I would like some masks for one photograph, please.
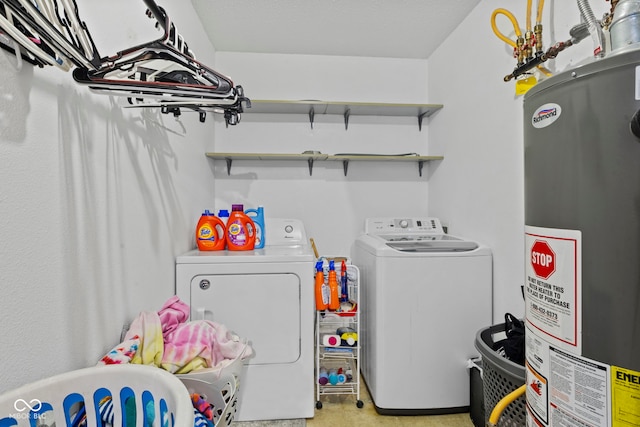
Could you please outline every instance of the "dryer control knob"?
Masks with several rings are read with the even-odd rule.
[[[399,224],[401,228],[407,228],[409,224],[407,220],[400,220]]]
[[[293,232],[293,227],[290,225],[286,225],[285,230],[288,234],[289,233]]]

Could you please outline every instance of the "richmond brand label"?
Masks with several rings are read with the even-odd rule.
[[[548,126],[555,122],[559,118],[561,114],[561,109],[560,105],[553,103],[549,103],[541,106],[535,111],[532,117],[532,123],[533,127],[538,128],[543,128]]]

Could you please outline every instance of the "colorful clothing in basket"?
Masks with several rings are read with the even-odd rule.
[[[212,368],[236,359],[250,357],[253,352],[250,346],[228,330],[226,326],[209,320],[186,321],[189,310],[188,306],[174,296],[165,303],[159,312],[142,311],[132,323],[123,341],[100,360],[99,364],[126,363],[153,365],[164,369],[172,373],[183,374],[204,368]]]
[[[210,403],[197,393],[191,394],[191,398],[194,409],[194,425],[197,427],[214,427],[214,405]]]

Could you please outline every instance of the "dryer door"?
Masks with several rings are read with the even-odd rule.
[[[243,274],[207,274],[194,276],[191,281],[190,303],[192,320],[207,319],[223,324],[231,331],[243,338],[248,340],[254,351],[255,356],[244,362],[253,365],[295,363],[300,357],[301,320],[300,315],[301,287],[299,275],[289,273],[257,274],[245,273]]]

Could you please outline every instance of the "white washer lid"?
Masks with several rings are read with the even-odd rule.
[[[490,255],[491,251],[488,247],[478,242],[458,237],[454,240],[445,241],[443,240],[430,242],[435,246],[428,247],[429,242],[416,242],[412,241],[404,242],[392,242],[401,245],[406,244],[405,250],[391,247],[391,243],[377,235],[363,234],[358,237],[354,245],[377,257],[452,257],[483,256]],[[448,244],[454,246],[447,248],[442,246]]]

